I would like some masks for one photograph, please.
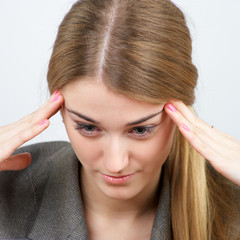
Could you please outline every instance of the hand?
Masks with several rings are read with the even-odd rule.
[[[183,135],[189,142],[204,158],[208,160],[215,169],[224,176],[236,184],[240,186],[240,142],[235,139],[231,136],[220,131],[214,128],[197,117],[186,105],[179,101],[170,101],[172,102],[165,105],[165,111],[176,124]]]
[[[36,111],[20,120],[15,123],[6,126],[0,127],[0,171],[9,170],[20,170],[28,166],[31,161],[31,157],[30,153],[25,153],[19,154],[12,156],[11,155],[16,149],[29,140],[33,138],[39,134],[43,131],[48,127],[50,123],[48,119],[56,113],[57,113],[64,101],[62,95],[56,91],[51,97],[47,103],[46,103]]]

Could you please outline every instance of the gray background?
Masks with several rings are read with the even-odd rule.
[[[48,94],[46,82],[47,67],[58,27],[64,15],[75,1],[65,0],[0,0],[0,100],[1,104],[0,117],[0,126],[13,122],[32,112],[48,99]],[[217,128],[232,135],[240,141],[240,111],[239,107],[240,101],[240,59],[240,0],[235,0],[173,0],[185,13],[191,31],[193,42],[193,59],[199,70],[199,82],[196,91],[197,100],[195,106],[196,111],[201,118]],[[51,125],[46,131],[29,142],[30,143],[55,140],[68,140],[59,113],[51,119]]]

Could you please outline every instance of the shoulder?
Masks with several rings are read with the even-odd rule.
[[[56,141],[54,142],[48,142],[38,143],[22,147],[16,150],[14,154],[29,152],[32,158],[31,164],[26,168],[22,170],[18,171],[8,171],[0,172],[0,191],[6,188],[5,187],[6,183],[10,184],[13,186],[21,184],[25,185],[29,184],[29,179],[33,180],[32,181],[37,179],[40,183],[45,178],[53,171],[57,171],[61,168],[67,165],[71,165],[72,161],[76,161],[76,157],[70,143],[62,141]]]
[[[30,228],[31,230],[33,222],[41,221],[40,225],[45,224],[40,219],[46,219],[48,214],[53,214],[57,215],[59,209],[54,206],[60,206],[66,201],[63,201],[63,197],[69,195],[69,189],[78,189],[78,169],[80,164],[69,142],[44,142],[22,147],[16,150],[14,154],[26,152],[30,153],[32,157],[32,163],[26,168],[19,171],[10,171],[0,172],[0,237],[5,236],[4,233],[10,233],[6,236],[23,236]],[[44,217],[39,218],[40,211],[44,211]]]
[[[22,147],[16,150],[14,154],[29,152],[32,158],[31,164],[26,168],[22,170],[16,171],[8,171],[0,172],[0,192],[2,195],[3,191],[9,191],[14,188],[20,189],[18,188],[22,186],[26,186],[30,184],[30,180],[32,181],[36,181],[40,182],[44,180],[51,172],[56,171],[67,165],[71,165],[75,161],[76,163],[76,157],[70,143],[61,141],[57,141],[53,142],[46,142],[34,144]],[[6,186],[12,186],[11,189]]]
[[[71,145],[69,142],[63,141],[54,141],[52,142],[46,142],[38,143],[30,145],[25,146],[18,149],[13,153],[15,154],[20,153],[27,152],[31,153],[33,161],[36,161],[36,159],[49,157],[52,155],[57,154],[63,151],[65,151],[71,149]]]
[[[62,158],[66,159],[68,156],[72,156],[74,154],[70,143],[69,142],[61,141],[54,141],[52,142],[43,142],[25,146],[18,149],[13,153],[15,154],[27,152],[31,153],[32,160],[31,164],[25,169],[22,171],[32,171],[37,170],[37,168],[45,164],[53,164],[55,165],[60,163]]]
[[[11,171],[1,172],[0,175],[1,177],[6,176],[10,177],[10,176],[14,175],[15,177],[18,176],[31,175],[34,177],[44,172],[45,171],[49,171],[48,167],[53,166],[55,167],[60,164],[64,160],[62,159],[67,159],[71,158],[74,154],[70,143],[69,142],[61,141],[55,141],[51,142],[43,142],[25,146],[18,149],[12,154],[14,155],[20,153],[29,152],[31,155],[32,161],[31,159],[31,164],[26,168],[22,170],[18,171]]]

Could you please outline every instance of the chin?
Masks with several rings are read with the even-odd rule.
[[[123,186],[107,186],[101,187],[101,191],[108,197],[112,199],[126,201],[132,199],[137,196],[139,192],[137,191],[136,187],[131,186],[127,186],[121,185]]]

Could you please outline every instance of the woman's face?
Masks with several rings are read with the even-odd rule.
[[[82,79],[64,87],[62,91],[65,101],[62,113],[67,132],[73,148],[82,165],[83,174],[94,189],[96,194],[101,194],[116,199],[129,199],[148,191],[158,184],[162,166],[168,155],[172,144],[175,126],[163,109],[165,104],[154,105],[132,99],[110,90],[102,83],[94,80]]]

